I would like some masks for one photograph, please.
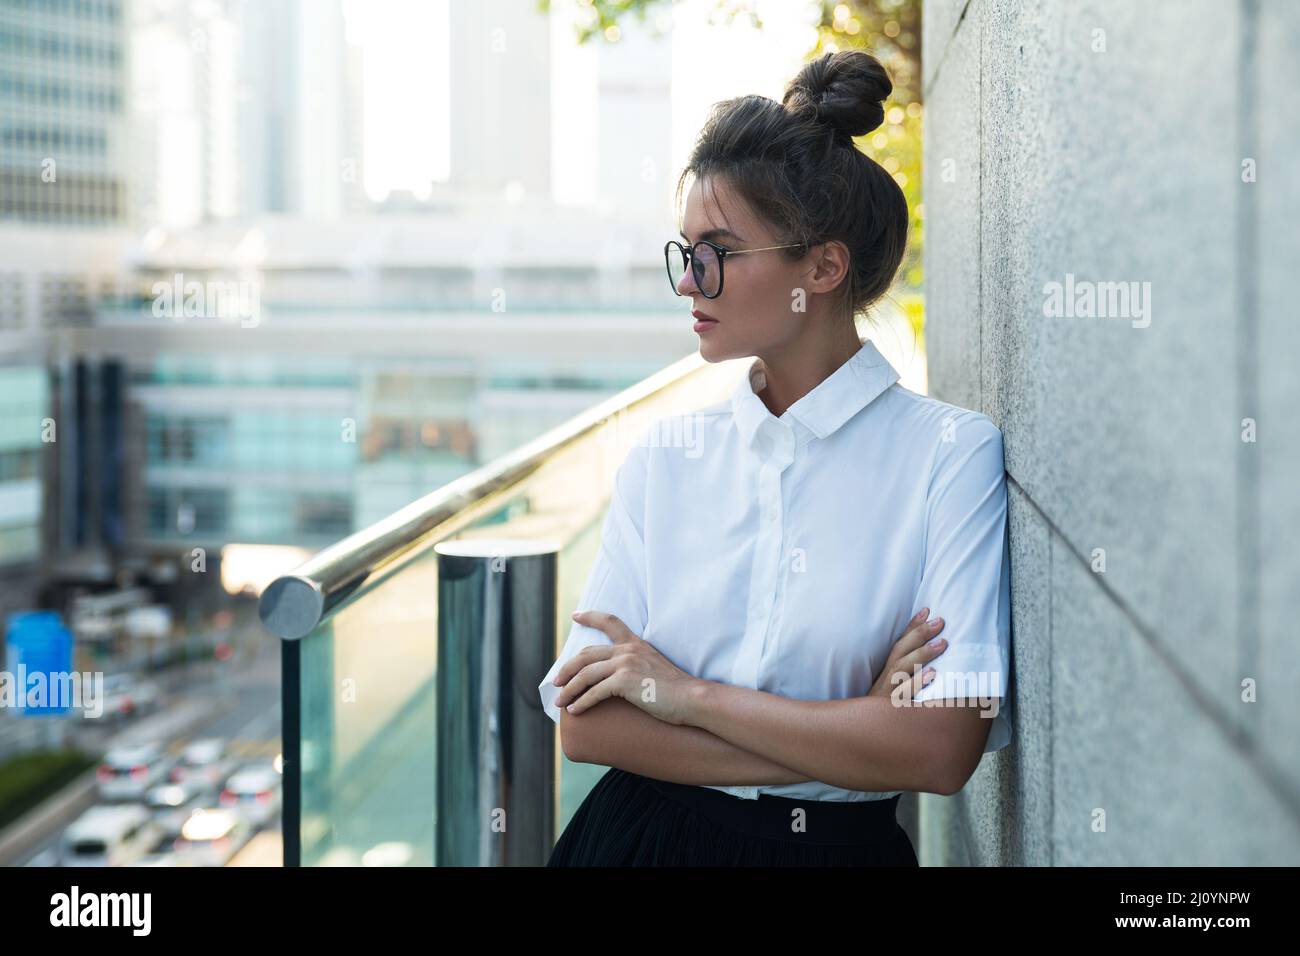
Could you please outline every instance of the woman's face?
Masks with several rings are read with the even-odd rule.
[[[792,262],[786,255],[792,250],[767,250],[725,257],[721,295],[711,299],[699,292],[691,268],[687,268],[677,283],[677,292],[692,299],[694,313],[690,319],[693,327],[703,315],[717,320],[698,329],[701,356],[710,362],[760,355],[776,355],[801,332],[811,291],[803,284],[810,271],[808,255]],[[721,179],[697,179],[687,197],[682,229],[686,244],[708,238],[724,248],[737,251],[786,244],[788,237],[779,236],[751,213],[744,202]]]

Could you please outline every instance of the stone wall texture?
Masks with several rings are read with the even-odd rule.
[[[1013,744],[985,758],[963,792],[919,797],[919,853],[925,865],[1300,865],[1300,639],[1288,608],[1300,609],[1300,304],[1300,2],[929,0],[923,12],[928,387],[935,397],[986,413],[1003,429],[1009,483],[1013,569]]]

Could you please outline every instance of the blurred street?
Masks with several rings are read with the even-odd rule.
[[[228,842],[229,862],[256,837],[259,848],[274,842],[278,852],[261,864],[279,865],[279,794],[276,780],[275,811],[264,818],[244,813],[237,798],[223,792],[233,777],[246,769],[271,767],[280,753],[279,646],[273,638],[262,634],[248,643],[248,652],[240,662],[213,660],[158,681],[162,690],[158,710],[116,728],[101,720],[69,719],[67,744],[83,752],[109,754],[140,746],[157,746],[164,771],[174,769],[181,761],[187,745],[197,741],[220,741],[220,771],[203,786],[186,793],[181,809],[187,815],[231,808],[243,818]],[[157,865],[184,865],[193,861],[171,844],[185,843],[167,822],[177,816],[175,806],[149,806],[147,800],[109,800],[104,797],[100,770],[75,781],[64,790],[72,794],[68,801],[49,800],[46,804],[63,803],[59,811],[39,821],[40,837],[15,858],[0,858],[0,865],[54,866],[74,860],[77,856],[66,837],[69,825],[91,808],[128,805],[148,809],[147,837],[123,859]]]

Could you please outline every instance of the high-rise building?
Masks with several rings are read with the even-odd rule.
[[[111,456],[119,393],[95,390],[104,380],[98,355],[84,368],[75,370],[67,355],[92,318],[95,300],[115,292],[120,277],[121,251],[127,244],[126,229],[36,223],[0,223],[0,579],[0,615],[16,608],[34,606],[49,575],[50,560],[63,550],[92,553],[109,546],[100,515],[113,527],[118,513],[114,491],[120,470]]]
[[[239,213],[238,38],[229,0],[135,0],[131,9],[131,166],[135,218],[141,225],[177,228],[234,217]]]
[[[356,214],[366,211],[371,205],[364,186],[364,54],[360,44],[348,42],[345,47],[345,92],[342,129],[343,137],[342,175],[343,201],[343,213]]]
[[[29,222],[107,224],[123,222],[127,215],[127,151],[126,94],[128,62],[123,0],[46,0],[36,3],[0,3],[0,219],[15,219]]]
[[[671,89],[673,56],[670,37],[653,35],[645,29],[624,29],[617,45],[598,47],[596,74],[597,206],[605,210],[615,210],[621,216],[672,226],[672,195],[675,182],[671,165],[672,118]]]
[[[127,121],[129,58],[124,0],[43,0],[0,3],[0,571],[4,572],[6,608],[33,602],[54,529],[49,520],[58,492],[54,478],[89,463],[86,458],[60,460],[60,453],[71,454],[77,429],[56,401],[61,381],[49,371],[52,329],[72,335],[90,319],[93,301],[111,287],[125,237],[130,198]]]
[[[551,189],[550,22],[537,13],[535,0],[496,0],[490,3],[450,3],[450,146],[450,174],[446,189],[461,194],[480,192],[498,195],[508,186],[526,196],[549,197]]]
[[[241,211],[249,219],[264,213],[289,213],[312,219],[336,219],[350,206],[360,182],[359,82],[355,80],[358,54],[347,44],[341,0],[239,0],[236,14],[239,48],[239,72],[242,82],[239,98]]]

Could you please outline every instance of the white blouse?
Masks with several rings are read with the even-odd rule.
[[[1007,500],[1001,432],[987,416],[914,393],[898,384],[899,374],[869,341],[848,361],[776,418],[757,395],[765,386],[763,363],[756,358],[728,400],[689,413],[690,423],[663,417],[642,433],[616,472],[614,493],[603,524],[601,546],[577,609],[611,612],[682,670],[701,678],[799,699],[826,700],[866,696],[906,623],[923,607],[944,620],[947,648],[930,663],[937,675],[914,698],[1002,697],[983,752],[998,750],[1010,742]],[[791,798],[850,801],[890,798],[902,791],[857,791],[809,781],[797,784],[711,787],[746,799],[765,793]],[[560,654],[538,687],[544,709],[558,725],[556,672],[583,647],[610,640],[595,628],[574,623]]]

